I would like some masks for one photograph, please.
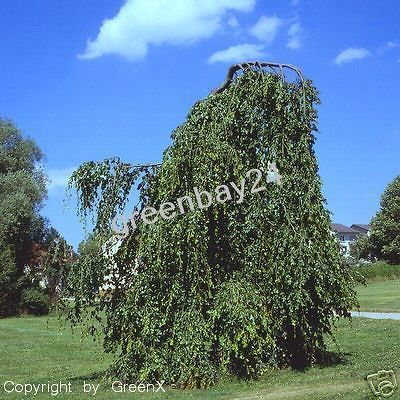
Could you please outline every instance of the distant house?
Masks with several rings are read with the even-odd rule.
[[[99,288],[99,294],[102,296],[115,289],[117,284],[120,288],[129,288],[131,284],[131,279],[137,275],[137,269],[139,266],[139,261],[136,257],[131,264],[127,265],[131,274],[129,278],[127,275],[120,277],[118,270],[118,266],[116,261],[115,261],[114,257],[118,252],[123,242],[123,240],[114,234],[111,238],[102,245],[102,253],[104,257],[108,262],[107,268],[109,273],[105,275],[103,281],[103,285]]]
[[[356,230],[363,234],[365,234],[369,236],[370,232],[370,225],[368,224],[353,224],[352,223],[351,228]]]
[[[358,235],[366,233],[352,227],[348,227],[344,225],[340,224],[332,223],[331,228],[334,233],[337,237],[343,254],[347,256],[350,254],[350,243],[357,239]],[[365,224],[361,226],[366,226]],[[359,226],[361,225],[356,225]]]
[[[105,242],[101,247],[104,258],[108,261],[109,265],[109,269],[110,273],[104,276],[104,283],[99,289],[99,293],[102,295],[111,290],[115,290],[115,285],[113,281],[118,278],[117,265],[113,258],[118,251],[122,243],[117,236],[113,235],[110,239]]]

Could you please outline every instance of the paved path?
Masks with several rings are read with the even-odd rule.
[[[372,312],[364,312],[360,311],[362,312],[351,312],[352,317],[362,317],[376,319],[385,319],[400,320],[400,313],[392,313]]]

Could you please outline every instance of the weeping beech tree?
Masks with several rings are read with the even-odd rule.
[[[94,233],[100,242],[110,237],[112,218],[125,207],[131,189],[138,184],[140,200],[136,208],[139,212],[149,205],[157,209],[165,202],[174,202],[182,196],[193,196],[193,187],[213,193],[215,188],[234,182],[238,185],[250,169],[267,170],[268,162],[276,162],[283,184],[266,184],[265,173],[262,180],[266,190],[249,193],[255,177],[246,177],[246,194],[240,204],[236,195],[224,202],[213,201],[209,207],[181,213],[170,219],[159,218],[154,224],[143,224],[134,217],[137,228],[120,241],[112,261],[101,251],[82,256],[69,277],[69,287],[76,301],[68,314],[73,323],[79,323],[88,312],[88,332],[101,331],[105,350],[117,353],[111,372],[120,379],[148,381],[161,380],[184,387],[207,387],[227,373],[242,377],[256,377],[272,366],[290,366],[302,368],[317,361],[325,349],[324,336],[332,333],[335,320],[340,317],[350,317],[350,310],[356,303],[353,279],[341,262],[337,243],[331,233],[329,213],[325,207],[314,149],[318,96],[310,81],[287,82],[280,76],[262,68],[248,65],[223,88],[193,106],[185,122],[172,133],[172,143],[164,153],[161,165],[136,167],[122,162],[117,158],[83,164],[72,176],[69,184],[78,191],[80,215],[94,217]],[[106,286],[112,288],[100,297],[94,289]]]

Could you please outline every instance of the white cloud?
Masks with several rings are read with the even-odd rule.
[[[393,41],[388,41],[387,43],[387,47],[390,48],[396,48],[400,47],[400,43]]]
[[[387,41],[384,45],[380,46],[377,51],[377,54],[381,55],[398,48],[400,48],[400,43],[396,41]]]
[[[335,59],[334,62],[338,65],[351,62],[355,60],[360,60],[365,58],[370,55],[370,51],[364,48],[347,48],[339,53]]]
[[[289,39],[287,45],[288,48],[295,50],[301,48],[302,44],[301,42],[301,38],[302,28],[300,23],[296,22],[290,26],[288,33]]]
[[[254,36],[258,39],[268,44],[273,41],[283,21],[275,15],[270,17],[266,16],[261,16],[257,23],[249,29],[250,34]]]
[[[233,63],[247,61],[256,59],[264,56],[263,50],[264,46],[262,45],[250,44],[247,43],[233,46],[232,46],[224,50],[218,51],[214,53],[209,57],[208,62],[211,64],[217,62],[229,62]]]
[[[67,187],[68,179],[77,168],[75,167],[69,167],[71,168],[57,169],[50,169],[46,172],[49,178],[48,191],[52,192],[56,191],[58,189]]]
[[[116,54],[132,61],[140,60],[146,56],[149,46],[166,44],[173,45],[187,45],[202,39],[211,38],[221,27],[230,11],[247,12],[252,10],[257,0],[173,0],[126,0],[116,16],[103,21],[96,39],[88,40],[85,53],[79,58],[92,59],[108,54]]]

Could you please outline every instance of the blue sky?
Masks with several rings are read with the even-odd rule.
[[[256,59],[296,64],[315,83],[321,94],[322,104],[319,108],[319,133],[316,147],[324,193],[335,222],[347,224],[368,223],[378,208],[380,195],[386,186],[400,171],[400,2],[396,0],[335,0],[330,1],[304,0],[127,0],[89,0],[72,2],[68,0],[1,0],[0,16],[0,115],[13,120],[27,136],[33,137],[47,156],[45,167],[52,180],[43,213],[68,241],[76,246],[85,234],[75,213],[73,201],[66,209],[63,201],[66,178],[81,162],[115,156],[134,163],[160,161],[163,150],[170,142],[170,132],[182,122],[193,103],[206,95],[224,80],[227,69],[232,62]]]

